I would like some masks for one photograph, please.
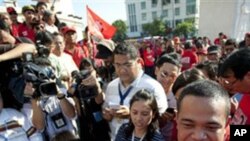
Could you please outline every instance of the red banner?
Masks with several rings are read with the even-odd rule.
[[[87,6],[87,20],[88,28],[91,34],[98,37],[98,38],[103,39],[103,38],[107,39],[111,39],[114,35],[116,31],[116,28],[113,26],[109,24],[97,15]]]

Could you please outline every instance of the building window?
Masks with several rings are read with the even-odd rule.
[[[165,6],[171,3],[171,0],[162,0],[162,5]]]
[[[136,11],[135,6],[135,4],[129,4],[128,7],[128,12],[129,16],[127,17],[129,17],[129,21],[130,31],[132,32],[136,32],[137,30],[136,14],[135,11]]]
[[[146,9],[146,2],[144,1],[145,2],[141,2],[141,8],[142,10]]]
[[[168,17],[168,9],[167,11],[166,9],[162,11],[162,17],[165,18],[163,17]]]
[[[152,7],[157,7],[158,0],[152,0]]]
[[[186,8],[186,15],[196,14],[196,5],[194,4],[190,5],[187,5]]]
[[[152,13],[152,19],[157,19],[157,12],[155,11],[153,12]]]
[[[175,0],[176,5],[177,4],[180,3],[180,0]]]
[[[146,21],[147,19],[147,14],[146,13],[142,13],[141,15],[142,21]]]
[[[178,7],[179,8],[175,8],[175,16],[179,16],[180,14],[180,8]]]
[[[186,0],[186,3],[196,3],[196,0]]]

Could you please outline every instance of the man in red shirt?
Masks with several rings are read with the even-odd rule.
[[[12,22],[11,27],[11,32],[14,37],[18,37],[18,31],[19,25],[22,23],[18,22],[17,17],[18,15],[16,11],[13,7],[9,7],[8,6],[7,11]]]
[[[35,10],[32,6],[28,5],[29,6],[24,6],[22,9],[22,13],[25,19],[25,20],[19,27],[18,31],[18,35],[21,37],[26,37],[30,39],[34,42],[35,40],[35,31],[33,25],[32,27],[32,23],[34,23],[35,14]]]
[[[73,59],[77,66],[79,67],[80,63],[83,58],[85,58],[89,57],[89,52],[87,47],[85,46],[81,47],[78,43],[77,45],[77,39],[76,30],[72,27],[66,26],[64,27],[63,27],[62,31],[64,36],[65,44],[65,48],[64,52],[67,53],[72,56]]]
[[[194,66],[194,65],[198,63],[198,57],[195,51],[193,51],[192,47],[193,49],[193,47],[191,42],[186,42],[184,45],[184,51],[182,55],[181,61],[182,65],[182,69],[181,70],[183,71],[189,69]]]

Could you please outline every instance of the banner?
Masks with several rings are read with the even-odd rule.
[[[99,38],[99,39],[103,39],[103,38],[107,39],[111,39],[114,35],[116,31],[116,28],[113,26],[109,24],[97,15],[87,6],[87,21],[89,32],[93,35]]]

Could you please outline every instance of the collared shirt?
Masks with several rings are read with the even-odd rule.
[[[119,83],[121,87],[121,92],[124,93],[128,90],[130,86],[133,86],[132,90],[130,92],[126,98],[124,100],[124,105],[128,107],[129,107],[129,103],[133,95],[138,91],[142,89],[146,89],[153,93],[156,99],[159,110],[160,113],[164,113],[168,106],[167,99],[163,88],[159,82],[147,75],[141,70],[138,75],[138,76],[129,86],[125,88],[122,84],[120,78],[117,78],[112,81],[108,84],[107,88],[105,97],[106,96],[105,100],[104,107],[109,105],[110,103],[114,104],[118,104],[120,103],[120,99],[118,87]],[[127,119],[125,120],[115,118],[109,123],[111,130],[111,136],[114,141],[114,139],[116,134],[120,126],[124,123],[128,121]]]

